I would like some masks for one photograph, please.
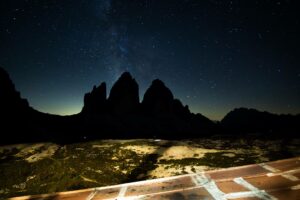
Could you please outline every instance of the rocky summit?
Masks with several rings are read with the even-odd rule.
[[[116,114],[130,114],[135,113],[138,111],[139,107],[139,88],[137,82],[132,77],[130,73],[125,71],[112,87],[108,100],[109,108],[111,113]]]
[[[105,113],[107,108],[106,89],[106,84],[107,83],[103,82],[98,87],[94,86],[92,91],[84,95],[84,105],[82,111],[83,113],[94,114],[103,114]]]

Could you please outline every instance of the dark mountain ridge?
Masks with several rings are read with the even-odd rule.
[[[15,87],[8,74],[4,69],[0,68],[0,105],[1,125],[0,130],[3,138],[0,143],[11,143],[41,141],[50,141],[71,142],[84,139],[123,138],[165,138],[170,139],[197,138],[206,136],[230,134],[231,135],[239,135],[247,133],[253,133],[268,134],[268,136],[278,136],[282,133],[289,134],[296,137],[299,130],[300,115],[277,115],[266,112],[262,112],[252,109],[241,108],[233,110],[226,115],[222,121],[217,123],[213,122],[201,114],[195,114],[191,113],[187,105],[185,107],[180,100],[175,98],[169,88],[159,79],[154,80],[151,85],[146,91],[142,100],[140,103],[139,96],[138,85],[134,78],[127,72],[123,73],[113,86],[107,99],[106,83],[102,82],[99,86],[94,86],[91,92],[84,94],[84,104],[81,112],[77,114],[69,116],[62,116],[43,113],[36,110],[30,107],[26,99],[22,99],[20,93],[16,91]]]
[[[231,111],[222,119],[221,123],[223,127],[227,132],[229,131],[235,133],[269,133],[269,135],[273,133],[284,133],[284,135],[295,134],[295,135],[299,133],[300,114],[296,115],[284,114],[273,114],[266,111],[262,112],[255,109],[241,108],[237,108]]]

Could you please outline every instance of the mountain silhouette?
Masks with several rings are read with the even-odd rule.
[[[15,87],[8,74],[5,70],[0,67],[0,126],[1,138],[0,143],[5,142],[6,138],[15,137],[15,133],[18,133],[18,138],[21,140],[26,138],[25,134],[20,134],[20,129],[29,130],[30,125],[32,120],[30,120],[33,110],[33,109],[29,107],[28,100],[21,98],[20,92],[16,91]]]
[[[268,112],[262,112],[255,109],[241,108],[237,108],[227,114],[221,121],[221,125],[228,131],[235,133],[268,133],[268,135],[284,133],[285,136],[292,134],[299,134],[299,129],[300,115],[282,115],[272,114]]]
[[[83,113],[92,114],[102,114],[106,113],[107,109],[106,90],[106,83],[104,82],[102,82],[98,87],[94,86],[92,91],[84,95],[84,105],[82,111]]]
[[[161,80],[157,79],[152,82],[152,83],[148,90],[145,92],[144,97],[142,103],[142,107],[145,113],[153,115],[158,115],[173,114],[174,109],[173,108],[174,98],[172,93],[169,88],[167,88]]]
[[[180,100],[174,98],[172,93],[161,80],[156,79],[146,91],[142,102],[139,101],[139,90],[138,85],[129,72],[124,72],[112,87],[109,97],[106,99],[106,87],[104,82],[99,86],[94,86],[90,93],[85,94],[83,110],[78,115],[81,119],[81,128],[89,133],[97,132],[100,133],[110,133],[106,135],[101,135],[102,138],[108,137],[119,138],[134,138],[149,137],[172,138],[179,138],[183,136],[179,133],[190,133],[189,137],[194,137],[198,133],[206,134],[214,129],[214,123],[207,118],[201,115],[197,115],[193,114],[189,111],[188,106],[183,106]]]
[[[20,95],[20,92],[16,91],[15,87],[8,74],[3,68],[0,68],[0,96],[1,102],[0,106],[1,114],[12,115],[20,115],[27,111],[29,107],[28,101],[26,99],[22,99]]]
[[[139,88],[137,82],[132,77],[130,73],[125,71],[112,87],[108,100],[108,102],[109,108],[111,113],[116,114],[122,115],[123,114],[133,114],[138,112],[139,106]]]
[[[191,113],[187,105],[183,105],[180,100],[175,98],[170,89],[159,79],[154,80],[151,85],[146,91],[142,101],[139,100],[139,88],[137,83],[129,72],[124,72],[112,87],[108,97],[107,98],[106,83],[102,83],[98,86],[94,86],[92,90],[84,95],[84,104],[81,112],[70,116],[62,116],[44,113],[38,111],[31,107],[26,99],[21,98],[20,94],[16,89],[8,74],[4,69],[0,68],[0,109],[1,123],[0,130],[2,138],[1,143],[44,141],[67,142],[81,141],[83,139],[98,139],[107,138],[111,139],[124,138],[162,138],[171,139],[194,138],[204,137],[216,135],[245,136],[245,134],[259,133],[261,136],[274,137],[283,137],[289,136],[298,137],[300,119],[300,115],[278,115],[245,108],[235,109],[227,114],[220,122],[214,122],[199,113],[197,114]]]

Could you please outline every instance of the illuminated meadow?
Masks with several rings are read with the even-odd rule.
[[[265,162],[273,160],[282,159],[300,155],[300,151],[298,147],[300,144],[300,139],[286,140],[260,140],[238,139],[234,140],[202,139],[197,140],[172,141],[162,140],[103,140],[71,144],[64,145],[51,143],[23,144],[6,146],[0,147],[0,196],[4,198],[23,195],[32,194],[48,193],[85,188],[105,186],[141,180],[157,178],[192,173],[197,173],[203,171],[249,164]]]

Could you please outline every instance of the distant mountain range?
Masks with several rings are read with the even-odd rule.
[[[205,137],[214,135],[233,136],[243,136],[251,134],[258,134],[258,136],[273,137],[297,137],[300,129],[300,115],[279,115],[266,112],[261,112],[254,109],[241,108],[235,109],[227,114],[220,122],[214,122],[200,114],[195,114],[191,113],[188,107],[183,105],[180,100],[175,98],[169,88],[168,89],[161,80],[155,79],[145,93],[142,101],[139,100],[138,85],[134,78],[127,72],[123,73],[113,86],[107,99],[106,83],[102,82],[99,86],[94,86],[91,92],[84,94],[84,105],[82,111],[77,114],[69,116],[62,116],[43,113],[38,111],[31,107],[26,99],[22,99],[20,93],[16,91],[15,87],[8,74],[3,68],[0,68],[0,107],[1,123],[0,127],[1,137],[1,144],[10,143],[40,141],[49,141],[68,142],[79,141],[83,139],[99,139],[108,138],[112,139],[121,138],[161,138],[176,139]]]

